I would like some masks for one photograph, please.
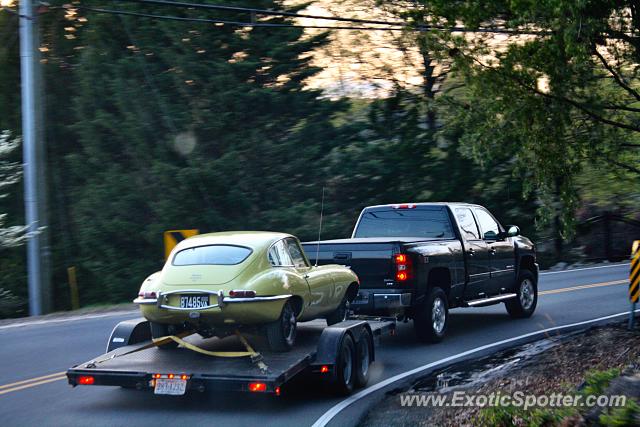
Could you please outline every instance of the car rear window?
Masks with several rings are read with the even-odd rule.
[[[177,266],[196,265],[233,265],[242,263],[252,252],[252,249],[240,246],[226,245],[205,245],[181,250],[173,257],[173,265]]]
[[[433,208],[393,209],[368,210],[364,212],[357,227],[354,237],[415,237],[453,239],[454,234],[448,214],[444,207],[435,207]]]

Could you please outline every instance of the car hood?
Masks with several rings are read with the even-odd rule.
[[[162,273],[161,283],[172,286],[177,285],[191,286],[222,285],[231,281],[236,278],[251,265],[255,262],[255,259],[248,259],[241,263],[236,265],[198,265],[178,266],[170,265],[166,266]]]

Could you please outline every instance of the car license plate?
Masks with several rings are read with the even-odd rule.
[[[356,297],[351,303],[352,305],[355,304],[368,304],[369,300],[369,294],[367,293],[358,293]]]
[[[180,297],[180,308],[187,308],[196,309],[206,307],[209,305],[209,295],[186,295]]]
[[[187,380],[178,379],[169,379],[161,378],[155,380],[154,394],[167,395],[184,395],[186,391]]]

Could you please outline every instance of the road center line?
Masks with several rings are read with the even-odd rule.
[[[0,395],[1,395],[28,388],[34,387],[40,385],[52,382],[61,380],[66,379],[66,374],[64,372],[53,374],[59,376],[54,376],[50,375],[43,377],[36,378],[29,380],[22,381],[11,384],[4,385],[3,387],[15,386],[4,390],[0,390]],[[23,385],[17,385],[21,383]],[[50,378],[44,379],[46,377]],[[37,381],[37,382],[31,382],[33,381]]]
[[[571,287],[541,291],[537,294],[540,295],[554,294],[586,289],[610,286],[628,284],[628,279],[623,279],[625,280],[620,280],[614,281],[597,283],[593,284],[581,285]]]
[[[50,378],[56,376],[64,375],[65,374],[64,370],[63,372],[59,372],[34,378],[29,379],[3,385],[0,385],[0,390],[3,389],[13,387],[18,385]]]
[[[396,375],[366,388],[355,394],[343,400],[332,407],[316,420],[312,427],[324,427],[337,415],[346,408],[357,401],[393,383],[424,371],[444,365],[489,349],[493,349],[502,345],[516,342],[520,340],[535,337],[545,337],[551,332],[577,327],[612,319],[630,314],[628,311],[594,319],[543,329],[481,346],[435,361]],[[633,312],[638,313],[640,309]]]

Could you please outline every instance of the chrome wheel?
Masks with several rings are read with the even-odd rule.
[[[360,358],[360,372],[362,377],[366,378],[368,374],[370,361],[369,350],[369,346],[368,341],[362,340],[360,344],[359,352]]]
[[[526,278],[521,283],[520,288],[520,292],[519,297],[521,305],[524,310],[528,310],[532,307],[534,300],[535,289],[534,288],[533,283],[530,279]]]
[[[433,330],[438,334],[442,333],[444,329],[446,321],[446,311],[444,301],[440,298],[436,298],[433,300],[432,315],[432,320]]]

